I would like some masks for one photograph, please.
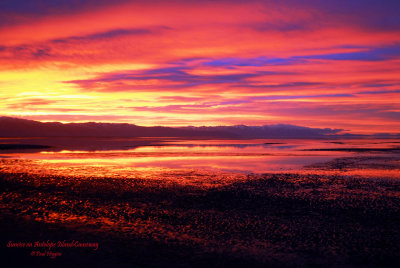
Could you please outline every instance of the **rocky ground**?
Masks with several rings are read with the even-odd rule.
[[[0,196],[1,258],[7,267],[16,267],[22,265],[36,266],[109,267],[395,267],[400,265],[400,181],[396,179],[383,179],[349,176],[305,174],[269,174],[240,176],[236,178],[220,176],[208,176],[201,184],[198,179],[205,174],[187,173],[179,174],[179,179],[164,177],[150,179],[58,176],[2,172],[0,176]],[[97,251],[89,247],[56,247],[49,250],[43,247],[7,247],[8,242],[65,241],[93,242],[99,245]],[[38,250],[42,253],[62,253],[54,258],[47,256],[36,256]]]

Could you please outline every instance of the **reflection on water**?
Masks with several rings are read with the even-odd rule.
[[[159,142],[154,145],[148,145],[129,149],[88,151],[84,150],[58,150],[48,151],[19,153],[5,151],[1,154],[3,171],[39,173],[64,174],[84,176],[106,176],[127,177],[140,175],[144,176],[160,172],[183,170],[198,170],[218,172],[251,173],[282,172],[296,172],[307,166],[317,163],[329,162],[337,158],[363,156],[380,157],[394,154],[384,149],[398,148],[398,140],[337,140],[333,141],[321,140],[266,140],[257,139],[253,140],[174,140]],[[18,159],[25,162],[16,164],[12,159]],[[358,151],[347,150],[350,148],[358,148]],[[366,174],[365,167],[360,173]],[[331,166],[329,170],[336,169]],[[366,173],[373,174],[371,170]],[[368,150],[378,148],[379,150]]]
[[[220,263],[221,257],[233,256],[233,263],[242,258],[251,265],[267,259],[295,260],[287,265],[259,265],[260,267],[291,266],[302,262],[304,267],[315,266],[315,256],[328,262],[357,254],[364,260],[373,255],[375,259],[385,260],[386,256],[396,256],[399,234],[397,221],[399,208],[399,180],[382,178],[400,178],[400,161],[396,144],[388,141],[348,141],[289,140],[275,141],[260,140],[244,141],[165,141],[129,149],[89,150],[62,147],[40,152],[14,152],[7,150],[0,151],[4,158],[0,160],[0,215],[11,215],[16,218],[4,229],[22,240],[32,240],[31,235],[39,233],[39,241],[47,241],[51,234],[64,238],[78,235],[79,241],[99,239],[102,249],[118,259],[100,256],[99,263],[118,263],[121,256],[132,262],[132,255],[137,253],[140,261],[144,252],[157,261],[158,256],[178,256],[179,261],[169,265],[161,262],[145,266],[197,266],[202,257],[210,263]],[[282,172],[286,174],[245,174],[249,172]],[[185,264],[187,256],[193,257],[195,265]],[[313,174],[321,173],[335,176],[322,176]],[[306,264],[304,251],[310,259]],[[39,230],[37,223],[46,224]],[[352,257],[351,264],[363,262],[355,262]],[[378,179],[363,178],[372,176]]]

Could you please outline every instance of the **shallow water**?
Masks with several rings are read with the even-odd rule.
[[[73,146],[62,146],[41,150],[0,151],[0,212],[1,235],[8,238],[3,242],[19,237],[25,241],[72,240],[100,242],[99,250],[92,255],[101,265],[106,259],[116,263],[136,263],[146,266],[178,266],[197,267],[199,263],[216,263],[228,267],[237,265],[237,259],[242,260],[242,267],[299,267],[313,267],[317,258],[324,267],[336,262],[338,267],[354,267],[354,256],[368,265],[374,263],[371,267],[384,267],[388,262],[397,263],[399,259],[399,203],[400,163],[398,141],[390,140],[238,140],[155,140],[132,148],[130,142],[118,140],[118,146],[111,145],[112,140],[95,141],[95,144],[109,143],[97,150],[93,143],[79,149],[80,140]],[[30,248],[25,252],[18,248],[13,251],[14,256],[25,257],[29,264],[40,259],[30,258]],[[71,252],[62,250],[62,258],[77,259],[90,255],[74,250],[78,257],[69,257]],[[284,174],[247,174],[264,172]],[[143,259],[143,251],[149,256]]]
[[[362,140],[276,140],[259,139],[249,140],[187,140],[165,139],[131,148],[129,148],[129,140],[110,139],[106,141],[109,145],[118,141],[118,146],[113,149],[105,149],[99,144],[106,144],[99,139],[92,139],[93,147],[84,147],[92,150],[76,150],[76,146],[71,149],[66,146],[38,151],[15,151],[3,150],[0,155],[2,163],[1,170],[8,172],[22,172],[48,174],[86,176],[110,176],[114,177],[153,176],[162,172],[186,172],[193,171],[213,174],[222,172],[243,174],[252,173],[300,172],[305,170],[312,173],[322,173],[334,172],[347,173],[351,175],[371,175],[384,174],[386,178],[398,175],[398,169],[385,166],[379,166],[379,159],[398,155],[400,144],[399,140],[366,139]],[[361,169],[352,163],[351,168],[337,168],[320,165],[312,167],[317,163],[326,163],[342,157],[358,159],[366,156],[375,166],[371,168],[366,164]],[[48,140],[43,139],[40,143],[45,144]]]

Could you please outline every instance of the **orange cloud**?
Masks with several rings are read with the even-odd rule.
[[[307,126],[344,128],[360,132],[375,132],[400,131],[396,126],[399,119],[400,49],[400,30],[396,3],[381,3],[373,0],[360,6],[359,1],[341,1],[341,6],[330,1],[267,1],[118,1],[99,1],[97,5],[78,1],[72,4],[62,1],[45,5],[23,3],[18,5],[7,0],[0,14],[0,108],[3,115],[28,117],[34,119],[72,121],[93,120],[113,122],[130,122],[145,125],[163,124],[168,125],[201,125],[287,123],[303,124]]]

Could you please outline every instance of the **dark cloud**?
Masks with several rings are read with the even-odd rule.
[[[252,26],[260,31],[272,29],[280,31],[294,31],[317,27],[320,25],[333,24],[337,23],[359,25],[370,30],[400,30],[400,2],[396,0],[286,0],[266,0],[262,2],[266,6],[265,10],[275,9],[285,12],[285,10],[304,10],[311,11],[312,16],[308,21],[303,18],[298,21],[278,21],[262,23]],[[38,18],[50,15],[57,15],[72,14],[84,11],[113,6],[129,2],[137,2],[146,3],[146,1],[116,0],[111,1],[107,0],[39,0],[2,0],[0,3],[0,25],[9,25],[26,21],[27,18]],[[221,2],[228,3],[236,3],[261,2],[254,0],[249,0],[245,1],[239,0],[210,0],[202,2],[215,3]],[[196,0],[182,0],[181,4],[193,2],[196,3]],[[179,1],[174,1],[175,4],[179,5]],[[156,3],[161,1],[151,1]]]
[[[17,102],[19,103],[14,103],[7,105],[7,108],[12,109],[24,109],[35,108],[35,109],[39,106],[45,106],[58,102],[58,100],[53,100],[38,98],[32,98],[28,99],[24,99],[20,101]]]
[[[365,84],[361,85],[364,87],[371,88],[378,88],[376,87],[380,88],[393,86],[398,85],[399,85],[399,83],[367,83],[369,84]]]
[[[64,60],[74,60],[68,52],[68,49],[64,51],[65,46],[68,45],[76,46],[77,45],[81,46],[85,42],[111,41],[111,39],[131,36],[141,36],[159,33],[170,28],[162,26],[155,26],[157,27],[144,28],[116,29],[87,35],[66,37],[38,43],[24,44],[13,46],[0,46],[0,59],[21,60],[25,61],[28,60],[32,61],[45,59],[50,60],[54,59],[58,60],[61,58]],[[75,56],[81,53],[85,54],[86,52],[75,51]]]
[[[306,0],[304,1],[296,0],[296,2],[301,2],[300,5],[309,5],[319,10],[323,13],[330,14],[345,23],[349,23],[362,26],[367,30],[376,30],[381,31],[396,30],[400,30],[400,1],[394,0],[332,0]]]
[[[270,58],[263,56],[259,56],[261,57],[251,58],[231,58],[209,59],[203,62],[204,67],[205,66],[220,67],[246,67],[250,66],[257,67],[269,65],[286,65],[291,64],[296,60],[294,59],[274,58]]]
[[[254,67],[288,65],[306,63],[307,60],[321,59],[322,60],[347,60],[370,61],[380,61],[398,58],[400,57],[400,43],[379,47],[366,47],[344,46],[338,48],[348,48],[357,49],[358,51],[351,52],[335,53],[298,56],[294,56],[286,58],[275,58],[262,56],[254,58],[231,58],[209,59],[203,59],[202,65],[214,67],[246,67],[250,66]]]
[[[388,119],[400,120],[400,112],[394,111],[383,111],[385,112],[381,112],[377,113],[378,116],[383,118]]]
[[[389,46],[370,48],[365,49],[361,51],[344,53],[338,53],[318,55],[306,56],[298,56],[294,58],[307,59],[313,59],[336,60],[348,60],[371,61],[379,61],[391,59],[398,58],[400,57],[400,44],[395,44]]]
[[[317,95],[283,95],[265,96],[252,97],[251,100],[280,100],[299,99],[318,98],[333,98],[352,97],[356,97],[352,94],[321,94]]]
[[[51,49],[49,48],[45,48],[41,49],[38,49],[31,54],[35,57],[41,58],[42,57],[50,56]]]
[[[357,94],[387,94],[400,93],[400,90],[379,90],[377,91],[365,91],[354,93]]]
[[[56,39],[51,41],[53,43],[68,43],[78,41],[76,42],[89,41],[96,41],[100,40],[116,38],[126,36],[139,35],[144,35],[156,33],[160,32],[161,30],[170,29],[167,27],[161,26],[159,27],[154,27],[146,29],[147,28],[142,28],[120,29],[115,29],[108,31],[96,33],[88,35],[80,36],[73,36],[65,38]]]
[[[0,3],[0,26],[7,26],[15,24],[24,23],[51,15],[60,15],[73,14],[102,7],[106,7],[112,5],[120,4],[129,1],[127,0],[115,0],[111,1],[107,0],[98,0],[94,1],[90,0],[34,0],[2,0]]]
[[[272,72],[246,73],[235,74],[209,75],[199,75],[191,74],[188,72],[193,67],[174,66],[173,67],[161,68],[141,71],[129,72],[123,72],[103,74],[93,79],[80,80],[64,81],[67,83],[72,83],[80,85],[83,89],[104,91],[123,90],[136,90],[140,88],[145,89],[146,87],[142,85],[136,87],[127,85],[127,87],[123,87],[124,81],[142,81],[159,80],[169,82],[178,82],[178,84],[168,85],[160,85],[152,89],[169,89],[174,88],[174,89],[194,87],[196,86],[212,84],[237,84],[243,83],[247,79],[263,75],[276,74]],[[99,87],[99,85],[104,85],[104,83],[112,84],[116,84],[122,87],[114,88],[116,87]]]
[[[306,30],[329,26],[342,25],[357,26],[367,31],[400,31],[400,1],[396,0],[307,0],[268,0],[263,2],[268,10],[275,5],[285,8],[286,7],[290,9],[305,10],[310,12],[310,17],[306,19],[303,18],[289,22],[275,22],[272,24],[259,25],[259,29],[273,29],[281,31]]]
[[[41,60],[44,58],[48,58],[54,56],[51,47],[46,45],[41,44],[39,45],[28,45],[8,46],[4,46],[0,50],[0,59],[21,60]]]
[[[233,85],[237,87],[242,87],[244,86],[248,88],[257,88],[264,89],[262,88],[274,89],[289,88],[298,87],[311,86],[315,86],[322,85],[321,83],[313,82],[303,82],[299,81],[297,82],[293,82],[277,84],[269,85],[271,84],[257,84],[255,85],[249,84]]]
[[[302,20],[298,20],[300,21],[288,22],[284,21],[264,22],[254,23],[248,26],[250,28],[256,31],[262,32],[275,31],[283,32],[306,31],[314,29],[318,26],[317,25],[308,21]]]

